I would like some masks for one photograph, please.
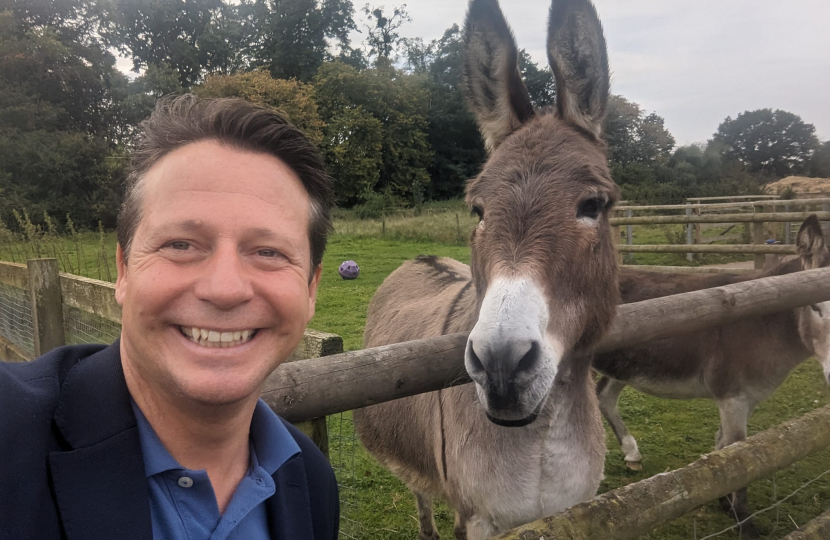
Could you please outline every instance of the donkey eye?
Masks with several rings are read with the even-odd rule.
[[[810,308],[815,312],[821,317],[822,315],[821,309],[816,305],[810,305]]]
[[[484,218],[484,213],[482,208],[476,205],[474,205],[473,207],[472,205],[471,215],[476,215],[481,222]]]
[[[585,200],[580,203],[578,208],[576,218],[582,218],[597,219],[599,215],[602,211],[605,205],[605,200],[598,197],[594,197]]]

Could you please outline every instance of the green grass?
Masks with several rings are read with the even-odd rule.
[[[368,302],[385,277],[404,261],[420,254],[449,256],[468,263],[470,251],[458,236],[459,225],[464,239],[476,221],[461,210],[452,207],[386,218],[386,235],[381,237],[382,221],[358,222],[341,213],[324,260],[324,270],[313,328],[342,335],[347,351],[362,348],[362,334]],[[618,443],[608,429],[609,448],[601,493],[685,465],[712,450],[719,417],[713,403],[705,400],[681,401],[660,400],[628,389],[622,395],[620,409],[644,456],[642,472],[627,471]],[[337,416],[330,419],[331,452],[334,465],[339,467],[344,505],[344,529],[365,540],[417,538],[417,514],[412,496],[402,484],[378,464],[354,441],[350,413],[344,413],[342,423]],[[830,402],[830,394],[824,386],[817,362],[808,361],[797,369],[771,399],[761,405],[750,422],[750,433],[758,432]],[[781,505],[776,525],[776,511],[762,515],[757,522],[768,538],[777,539],[821,513],[830,507],[830,474]],[[754,483],[749,489],[750,505],[756,510],[767,506],[773,501],[773,490],[780,500],[806,481],[830,469],[830,449],[776,474],[774,487],[771,478]],[[713,503],[648,535],[652,540],[684,540],[693,538],[695,528],[698,538],[731,525],[731,520]],[[96,232],[82,235],[79,245],[64,239],[62,258],[77,261],[80,246],[86,258],[81,274],[96,278],[106,275],[96,254],[101,246]],[[634,227],[635,243],[663,243],[683,229]],[[636,254],[638,264],[688,264],[682,254]],[[436,519],[443,539],[452,538],[453,514],[445,504],[436,505]],[[353,258],[361,267],[360,279],[343,282],[336,271],[341,261]],[[105,240],[111,275],[114,279],[114,234],[107,234]],[[11,260],[12,253],[24,249],[20,243],[11,250],[0,243],[0,259]],[[693,264],[721,262],[708,257]],[[736,539],[738,534],[729,533],[717,538]],[[350,520],[363,524],[357,530]]]

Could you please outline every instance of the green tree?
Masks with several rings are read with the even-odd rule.
[[[605,133],[610,161],[624,165],[632,163],[654,164],[668,159],[675,144],[675,140],[665,127],[663,118],[655,113],[646,115],[639,105],[621,96],[612,95],[609,100]]]
[[[314,81],[315,92],[321,116],[326,125],[323,147],[330,167],[335,170],[336,194],[341,202],[347,204],[361,202],[361,194],[368,193],[370,188],[376,191],[387,191],[413,204],[420,204],[429,183],[428,167],[433,156],[427,138],[427,120],[428,96],[421,79],[404,73],[390,66],[381,66],[360,72],[354,68],[339,62],[323,64]],[[353,163],[360,164],[353,171],[348,165]]]
[[[330,51],[334,45],[338,46],[342,57],[354,57],[349,46],[349,34],[355,27],[353,16],[354,10],[351,0],[256,0],[247,7],[248,23],[253,29],[253,37],[249,52],[253,65],[266,67],[274,78],[295,78],[305,81],[311,80],[324,61],[334,59]]]
[[[444,199],[462,196],[467,180],[478,174],[486,157],[486,151],[474,117],[467,109],[462,91],[462,49],[461,32],[457,24],[445,31],[442,37],[426,46],[430,52],[420,56],[424,61],[421,69],[425,71],[427,89],[429,93],[428,126],[428,141],[435,153],[429,169],[431,180],[428,194],[430,198]]]
[[[206,97],[238,97],[279,110],[284,114],[313,141],[318,144],[322,142],[324,125],[320,117],[312,86],[295,80],[274,79],[265,69],[251,72],[232,75],[210,75],[203,85],[194,89],[198,95]]]
[[[714,141],[723,145],[725,157],[745,165],[753,172],[763,171],[778,176],[803,173],[808,170],[812,154],[818,145],[814,125],[805,123],[798,115],[785,111],[768,109],[742,112],[734,119],[728,117],[721,123],[713,137]]]
[[[540,108],[554,105],[556,95],[553,74],[549,67],[540,68],[537,64],[533,62],[530,56],[524,48],[519,53],[519,67],[533,104],[535,108]]]
[[[200,80],[208,56],[201,42],[210,32],[212,18],[223,9],[222,0],[101,0],[103,8],[100,32],[106,43],[132,59],[134,71],[138,71],[151,65],[165,64],[178,72],[181,86],[190,87]]]
[[[114,112],[119,90],[126,85],[126,80],[114,67],[115,59],[91,36],[83,36],[83,24],[70,21],[57,22],[54,29],[32,21],[41,20],[39,15],[27,14],[24,6],[17,10],[0,12],[0,192],[0,214],[9,216],[12,208],[28,208],[33,216],[41,216],[43,212],[63,216],[70,210],[83,225],[91,226],[99,218],[113,225],[118,203],[107,210],[103,202],[117,200],[123,161],[119,157],[118,140],[112,127],[120,120]],[[80,5],[75,13],[82,13],[84,8]]]
[[[365,41],[368,48],[370,57],[374,56],[379,61],[388,61],[393,60],[398,48],[405,43],[398,31],[405,23],[413,21],[406,10],[406,5],[396,6],[389,12],[382,6],[376,7],[367,4],[362,8],[366,21],[364,25],[367,36]]]
[[[826,141],[816,149],[811,159],[810,166],[810,170],[811,176],[823,178],[830,177],[830,141]]]

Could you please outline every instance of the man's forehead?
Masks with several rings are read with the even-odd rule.
[[[296,173],[280,159],[269,154],[245,150],[211,140],[188,144],[165,155],[147,171],[142,182],[144,197],[181,191],[193,191],[246,194],[266,199],[283,197],[286,189],[305,191]]]

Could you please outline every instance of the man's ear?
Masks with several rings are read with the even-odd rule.
[[[318,288],[322,273],[322,262],[315,270],[309,283],[309,300],[308,319],[307,323],[311,321],[315,314],[316,302]]]
[[[128,278],[127,274],[128,272],[127,265],[121,245],[117,243],[116,251],[117,280],[115,286],[115,297],[119,306],[123,307],[123,302],[126,295],[127,280]]]

